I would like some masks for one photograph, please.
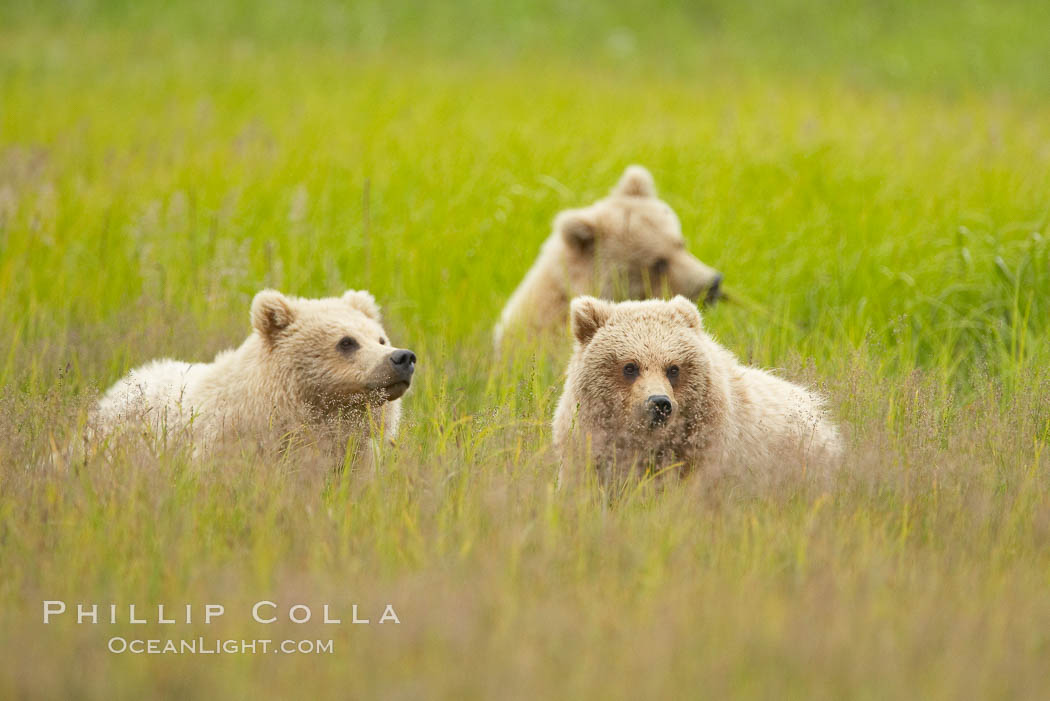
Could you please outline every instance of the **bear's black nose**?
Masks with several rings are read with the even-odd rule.
[[[673,410],[673,406],[671,400],[665,395],[652,395],[646,400],[646,404],[653,423],[658,424],[664,424],[670,416]]]
[[[390,360],[397,371],[404,375],[409,376],[414,372],[414,366],[416,362],[416,356],[411,350],[399,350],[394,352],[390,356]]]
[[[722,296],[720,289],[721,283],[723,279],[723,275],[718,273],[709,287],[705,299],[705,304],[712,305]]]

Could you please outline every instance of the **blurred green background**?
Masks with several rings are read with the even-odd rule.
[[[1031,352],[1047,316],[1046,216],[1048,7],[1042,3],[666,3],[451,3],[443,5],[300,3],[84,3],[4,4],[1,122],[6,190],[0,280],[6,335],[14,338],[0,380],[21,384],[38,374],[41,359],[64,366],[66,329],[110,334],[107,324],[136,300],[176,315],[209,315],[204,330],[239,309],[264,284],[306,295],[337,293],[344,286],[370,287],[429,343],[482,338],[560,210],[601,196],[628,162],[642,162],[655,173],[661,192],[679,212],[694,252],[726,272],[728,289],[758,305],[746,315],[714,315],[715,328],[749,337],[763,363],[791,348],[819,359],[829,337],[856,347],[866,339],[892,341],[886,360],[937,369],[950,378],[976,362],[1009,365],[1021,342]],[[131,363],[118,343],[105,382]],[[754,319],[764,318],[784,336],[755,335]],[[68,362],[86,362],[82,347]],[[476,299],[466,311],[454,301]]]

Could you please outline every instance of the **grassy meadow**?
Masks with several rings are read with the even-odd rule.
[[[400,698],[1046,698],[1050,691],[1050,56],[1050,6],[1036,2],[669,2],[410,3],[82,2],[0,4],[0,698],[309,697]],[[680,217],[691,251],[723,272],[730,301],[705,311],[706,327],[741,358],[826,391],[850,444],[845,469],[831,480],[750,475],[658,493],[641,487],[611,506],[587,488],[558,489],[549,428],[566,358],[525,347],[495,358],[490,330],[561,209],[593,202],[634,162],[645,164]],[[180,448],[123,446],[84,461],[52,463],[51,452],[77,438],[97,394],[133,366],[160,355],[202,361],[248,336],[251,295],[266,286],[309,297],[369,288],[383,306],[391,339],[420,357],[399,440],[371,473],[337,472],[308,452],[233,446],[201,459]],[[106,641],[112,636],[333,639],[332,655],[111,655]],[[147,606],[224,603],[227,614],[214,623],[77,625],[70,615],[43,626],[42,600]],[[252,623],[250,605],[264,599],[341,613],[344,625]],[[389,602],[401,624],[375,624]],[[348,625],[353,603],[373,625]]]

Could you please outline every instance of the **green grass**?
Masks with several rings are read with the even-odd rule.
[[[0,697],[287,696],[433,697],[1044,697],[1050,685],[1050,371],[1050,85],[1043,66],[1050,44],[1044,3],[848,3],[827,7],[784,0],[744,9],[733,3],[613,3],[593,11],[573,3],[312,5],[293,3],[54,3],[0,7],[0,528]],[[850,438],[848,468],[834,481],[749,476],[657,494],[642,489],[610,508],[590,489],[557,491],[548,428],[565,359],[521,352],[506,362],[491,355],[490,329],[559,211],[600,197],[630,162],[648,165],[698,257],[723,271],[734,302],[707,311],[706,326],[742,359],[825,389]],[[213,458],[127,447],[80,465],[48,466],[50,451],[75,435],[94,396],[133,365],[161,355],[203,361],[247,336],[250,296],[266,285],[308,297],[367,287],[383,304],[392,338],[421,356],[400,442],[372,475],[336,474],[307,450],[277,455],[234,445]],[[105,652],[110,635],[335,639],[333,656],[136,657]],[[41,600],[227,605],[227,616],[214,626],[42,626]],[[252,602],[263,599],[377,613],[392,601],[401,626],[257,626],[246,617]]]

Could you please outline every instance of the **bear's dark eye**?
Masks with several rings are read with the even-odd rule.
[[[639,370],[638,365],[634,363],[629,363],[624,366],[623,371],[624,376],[628,378],[633,378],[637,377]]]
[[[337,343],[337,349],[342,352],[350,352],[357,348],[358,344],[352,337],[346,336]]]
[[[380,337],[379,342],[381,345],[386,345],[387,342],[385,338],[381,338]]]
[[[679,374],[679,367],[676,365],[670,365],[666,370],[666,374],[669,379],[673,381],[678,378]]]

